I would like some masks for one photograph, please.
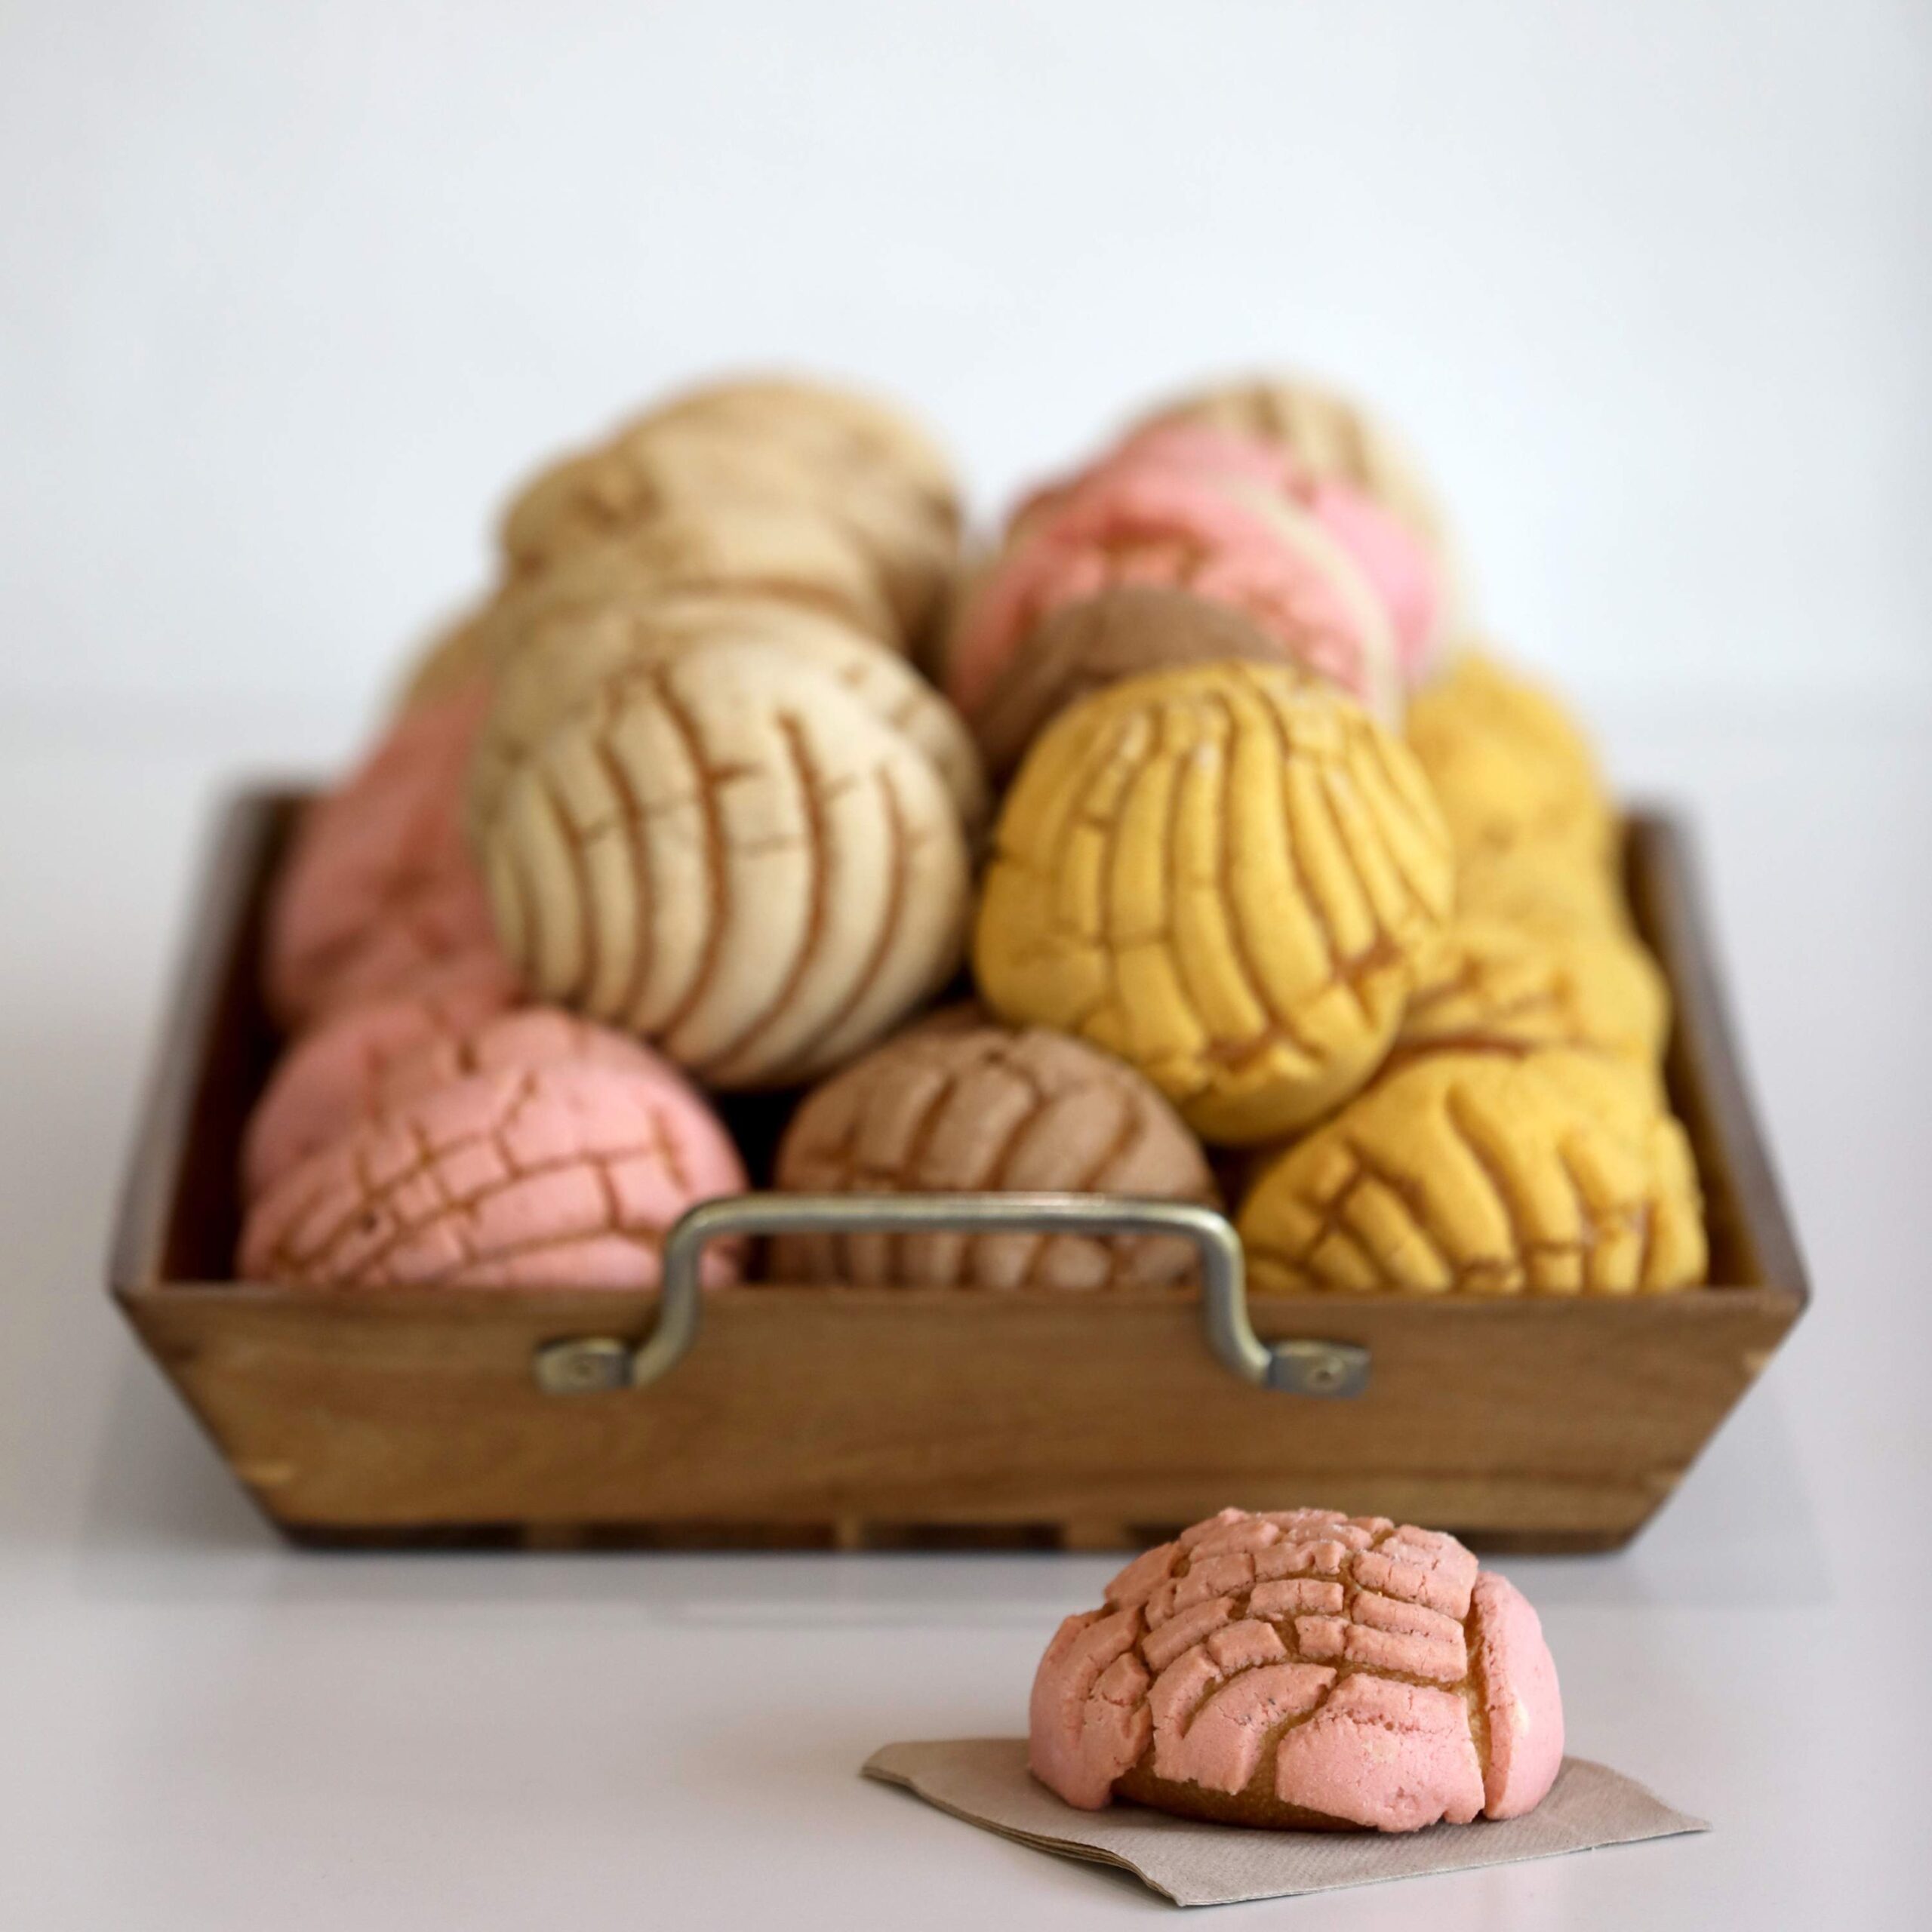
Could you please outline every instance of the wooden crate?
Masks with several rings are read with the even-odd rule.
[[[1451,1527],[1494,1548],[1598,1549],[1626,1542],[1666,1500],[1795,1322],[1807,1299],[1804,1272],[1743,1081],[1680,827],[1661,816],[1635,819],[1629,845],[1632,905],[1673,986],[1678,1019],[1667,1072],[1707,1189],[1714,1286],[1638,1300],[1257,1298],[1251,1319],[1263,1339],[1340,1340],[1369,1351],[1367,1388],[1349,1401],[1285,1393],[1242,1381],[1208,1352],[1194,1300],[1171,1291],[1120,1291],[1093,1298],[919,1289],[740,1287],[709,1294],[690,1355],[651,1386],[562,1396],[540,1387],[533,1366],[545,1347],[569,1337],[645,1336],[656,1318],[654,1294],[433,1290],[346,1294],[233,1281],[237,1146],[276,1045],[257,991],[263,891],[297,800],[251,792],[224,811],[125,1194],[111,1285],[139,1334],[265,1512],[291,1537],[318,1543],[1107,1546],[1146,1540],[1230,1503],[1263,1509],[1311,1503]],[[770,1108],[752,1107],[741,1123],[755,1164],[774,1127]]]

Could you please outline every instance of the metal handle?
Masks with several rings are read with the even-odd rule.
[[[1189,1241],[1200,1257],[1204,1337],[1217,1359],[1244,1381],[1284,1392],[1334,1399],[1358,1396],[1367,1384],[1369,1351],[1355,1344],[1315,1339],[1265,1344],[1255,1334],[1248,1314],[1243,1250],[1235,1230],[1224,1216],[1207,1207],[1163,1199],[1112,1198],[1063,1193],[845,1195],[759,1193],[705,1201],[683,1214],[665,1239],[658,1319],[641,1344],[603,1336],[549,1343],[537,1350],[533,1367],[537,1384],[548,1394],[571,1395],[649,1385],[681,1361],[696,1339],[701,1317],[700,1263],[705,1247],[718,1238],[792,1233],[874,1232],[1169,1236]]]

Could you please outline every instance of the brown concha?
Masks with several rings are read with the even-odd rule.
[[[1292,661],[1283,644],[1241,611],[1183,590],[1157,586],[1123,586],[1057,609],[1032,630],[1023,648],[1014,654],[972,721],[988,769],[998,779],[1011,775],[1038,732],[1054,715],[1087,695],[1143,672],[1226,660],[1287,665]]]
[[[779,1152],[776,1177],[779,1187],[796,1192],[995,1192],[1041,1190],[1155,1197],[1212,1204],[1217,1192],[1199,1146],[1157,1090],[1127,1066],[1069,1037],[1042,1029],[951,1023],[914,1026],[815,1089],[795,1115]],[[895,1284],[1085,1289],[1181,1281],[1191,1273],[1192,1254],[1184,1242],[1145,1237],[869,1232],[781,1237],[774,1260],[780,1279]]]

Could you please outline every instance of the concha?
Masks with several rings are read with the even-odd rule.
[[[505,1066],[444,1081],[358,1122],[283,1175],[253,1205],[244,1227],[237,1264],[242,1279],[346,1290],[406,1287],[649,1288],[659,1282],[663,1236],[688,1208],[706,1198],[743,1191],[743,1168],[724,1128],[682,1079],[579,1057]],[[706,1270],[714,1282],[730,1276],[733,1257],[721,1251]]]
[[[264,989],[269,1007],[285,1026],[296,1028],[349,1003],[399,992],[437,964],[488,949],[493,943],[488,903],[463,832],[463,795],[466,768],[488,700],[485,688],[470,683],[440,699],[406,709],[355,771],[304,813],[271,894],[264,943]]]
[[[1526,847],[1549,846],[1573,854],[1577,863],[1609,867],[1618,847],[1617,819],[1587,739],[1561,706],[1546,693],[1473,649],[1459,654],[1447,672],[1412,699],[1404,723],[1406,740],[1435,790],[1461,864]]]
[[[1349,549],[1296,501],[1183,470],[1134,468],[1089,475],[1005,551],[976,583],[952,640],[946,672],[948,692],[969,719],[974,718],[1002,672],[1028,648],[1038,626],[1057,609],[1124,584],[1151,584],[1182,589],[1243,613],[1278,639],[1291,660],[1352,694],[1389,723],[1400,715],[1401,682],[1398,648],[1391,614]]]
[[[1634,937],[1614,927],[1578,928],[1559,934],[1508,919],[1459,912],[1438,943],[1427,953],[1395,1041],[1398,1054],[1458,1048],[1530,1049],[1548,1046],[1593,1048],[1641,1066],[1654,1066],[1662,1057],[1671,1020],[1669,990],[1654,961]]]
[[[700,423],[764,442],[787,446],[826,475],[891,484],[926,506],[932,517],[957,527],[960,520],[959,490],[949,460],[931,435],[906,411],[867,392],[820,380],[780,374],[730,377],[688,389],[660,404],[639,421],[638,429]]]
[[[792,1118],[777,1153],[776,1185],[789,1192],[992,1193],[1043,1190],[1215,1202],[1217,1192],[1198,1145],[1161,1095],[1130,1067],[1065,1035],[975,1022],[971,1014],[925,1023],[894,1038],[813,1090]],[[774,1250],[779,1279],[1009,1288],[1092,1289],[1180,1281],[1192,1273],[1193,1253],[1186,1243],[1158,1238],[940,1232],[781,1235]]]
[[[607,682],[524,760],[475,834],[503,946],[540,995],[639,1034],[714,1087],[737,1088],[801,1082],[863,1050],[945,983],[958,962],[968,910],[970,862],[957,809],[929,758],[833,677],[785,651],[745,644],[685,653]]]
[[[1350,700],[1280,668],[1217,663],[1126,680],[1064,712],[1035,743],[1004,805],[975,929],[974,964],[982,995],[1004,1019],[1072,1032],[1146,1072],[1206,1140],[1239,1144],[1264,1141],[1306,1125],[1365,1083],[1392,1043],[1424,950],[1447,924],[1454,886],[1449,843],[1426,782],[1402,746]]]
[[[518,494],[503,520],[503,550],[513,572],[540,573],[582,549],[623,541],[648,525],[669,520],[728,521],[761,506],[814,519],[860,561],[879,595],[894,641],[910,646],[932,629],[949,595],[957,567],[961,514],[957,483],[945,454],[918,424],[890,404],[836,385],[792,377],[746,377],[706,384],[675,395],[620,426],[598,445],[547,469]],[[815,601],[824,586],[803,585]]]
[[[244,1197],[252,1201],[291,1168],[334,1138],[346,1123],[378,1111],[388,1075],[393,1066],[430,1042],[458,1038],[513,1005],[518,995],[506,968],[500,976],[487,971],[444,984],[355,1003],[325,1017],[291,1044],[281,1056],[250,1115],[243,1136],[241,1170]]]
[[[1098,1810],[1117,1797],[1207,1822],[1283,1829],[1406,1830],[1523,1814],[1543,1799],[1561,1768],[1564,1730],[1558,1675],[1534,1610],[1504,1577],[1487,1571],[1455,1537],[1383,1518],[1313,1509],[1252,1512],[1229,1508],[1137,1558],[1107,1585],[1102,1607],[1064,1620],[1038,1665],[1030,1700],[1029,1764],[1035,1777],[1074,1807]]]
[[[823,670],[928,757],[949,792],[971,840],[983,834],[990,801],[979,752],[964,723],[943,698],[900,657],[832,616],[769,598],[722,595],[669,597],[626,593],[616,584],[609,597],[549,597],[510,606],[503,620],[515,632],[501,659],[494,697],[472,763],[469,792],[472,814],[487,821],[510,777],[558,723],[584,704],[600,702],[600,691],[612,678],[635,675],[691,651],[752,644],[783,651]]]
[[[958,565],[958,522],[937,515],[893,478],[832,467],[789,441],[752,434],[738,424],[701,417],[661,421],[649,417],[593,448],[565,460],[538,475],[513,501],[503,519],[503,549],[513,572],[538,572],[574,553],[612,543],[666,516],[730,517],[764,506],[810,513],[839,531],[869,565],[891,610],[900,637],[909,642],[929,627]]]
[[[437,1088],[475,1074],[574,1061],[613,1066],[669,1083],[681,1078],[666,1062],[633,1038],[553,1008],[529,1006],[509,1011],[484,1004],[478,989],[441,999],[403,998],[352,1008],[294,1044],[278,1066],[251,1120],[245,1141],[245,1173],[249,1197],[258,1196],[301,1160],[337,1140],[353,1128],[398,1110]]]
[[[1703,1279],[1707,1257],[1697,1171],[1683,1128],[1662,1109],[1652,1079],[1605,1056],[1561,1049],[1524,1054],[1447,1052],[1426,1056],[1393,1070],[1263,1169],[1238,1218],[1255,1293],[1408,1291],[1480,1295],[1653,1294],[1688,1287]]]
[[[1039,624],[1024,649],[1010,658],[972,721],[988,769],[1001,778],[1011,774],[1045,724],[1073,703],[1131,676],[1178,666],[1235,660],[1282,665],[1293,663],[1281,641],[1244,614],[1184,590],[1150,585],[1126,585],[1060,607]]]

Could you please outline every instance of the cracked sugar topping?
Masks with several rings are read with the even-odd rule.
[[[1096,1809],[1117,1795],[1188,1815],[1277,1826],[1344,1825],[1392,1830],[1520,1814],[1540,1800],[1561,1761],[1561,1714],[1555,1673],[1534,1611],[1503,1578],[1485,1571],[1454,1537],[1386,1521],[1313,1509],[1251,1514],[1229,1509],[1136,1559],[1109,1584],[1103,1607],[1066,1619],[1042,1660],[1032,1694],[1031,1760],[1035,1774],[1071,1804]]]
[[[822,669],[766,646],[721,645],[648,666],[615,689],[609,706],[565,721],[515,775],[478,841],[505,948],[546,997],[642,1035],[715,1088],[785,1084],[804,1079],[871,1044],[949,977],[961,947],[971,868],[959,813],[930,758]]]
[[[273,1183],[251,1209],[243,1232],[238,1264],[243,1278],[344,1288],[403,1286],[649,1287],[658,1282],[663,1235],[686,1209],[700,1200],[743,1191],[743,1170],[723,1128],[683,1081],[652,1067],[640,1051],[638,1063],[562,1055],[460,1074],[350,1128]],[[729,1263],[721,1256],[706,1278],[723,1279]]]
[[[1361,1086],[1388,1049],[1416,979],[1420,956],[1447,919],[1454,887],[1448,840],[1421,774],[1402,746],[1354,705],[1278,666],[1228,662],[1158,671],[1110,687],[1060,715],[1035,743],[1004,805],[977,921],[974,960],[982,992],[1002,1017],[1075,1033],[1146,1073],[1205,1139],[1232,1144],[1257,1143],[1303,1127]]]

